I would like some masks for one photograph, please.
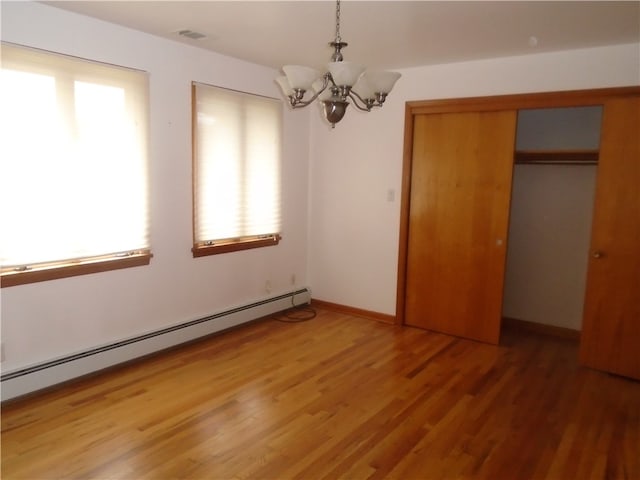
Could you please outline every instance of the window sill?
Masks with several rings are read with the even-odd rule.
[[[149,252],[143,252],[130,255],[124,257],[105,257],[74,262],[39,267],[24,271],[12,271],[14,270],[3,271],[0,277],[0,285],[2,288],[52,280],[82,275],[102,272],[126,268],[148,265],[153,255]]]
[[[227,253],[244,250],[278,245],[282,237],[278,234],[262,238],[242,239],[217,242],[214,244],[195,244],[192,250],[193,256],[194,258],[212,255]]]

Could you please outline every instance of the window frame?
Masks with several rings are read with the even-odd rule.
[[[242,95],[266,98],[270,100],[278,100],[273,98],[198,82],[193,81],[191,85],[192,155],[192,215],[193,239],[192,254],[195,258],[278,245],[282,239],[282,231],[261,235],[250,235],[234,238],[219,239],[206,241],[197,241],[197,205],[198,159],[198,115],[196,87],[199,86],[224,90]],[[282,174],[282,149],[280,155],[280,189]],[[280,142],[282,146],[283,123],[280,123]],[[282,211],[282,200],[280,195],[280,214]],[[282,114],[282,107],[280,113]]]
[[[89,274],[148,265],[152,257],[150,242],[144,247],[126,251],[89,255],[73,258],[29,263],[21,265],[0,266],[0,288],[10,287]],[[147,178],[145,188],[147,198],[149,194],[148,173],[149,159],[149,76],[147,72],[137,69],[112,64],[7,42],[1,42],[2,47],[24,50],[53,57],[60,57],[81,63],[94,64],[102,68],[140,73],[146,77],[144,90],[145,102],[142,110],[145,122],[144,143],[145,159]],[[123,84],[114,79],[115,73],[103,75],[99,74],[89,74],[79,67],[80,73],[75,73],[84,81],[91,80],[97,83],[111,86]],[[45,62],[41,65],[35,64],[21,66],[20,71],[52,75],[57,78],[61,71]],[[147,215],[147,236],[150,232],[150,216]]]
[[[149,265],[153,255],[149,249],[120,254],[91,257],[86,257],[81,259],[37,264],[31,267],[2,268],[0,276],[0,283],[2,288],[59,279],[82,275],[97,273],[127,268]]]

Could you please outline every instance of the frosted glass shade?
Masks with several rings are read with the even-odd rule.
[[[294,65],[286,65],[282,69],[286,75],[289,85],[293,89],[309,90],[315,80],[321,77],[321,73],[318,71],[310,67]]]
[[[334,81],[337,86],[351,86],[355,85],[359,77],[361,76],[365,69],[363,66],[346,61],[340,62],[331,62],[328,64],[328,68]]]
[[[367,78],[367,73],[364,73],[359,79],[353,87],[352,90],[356,93],[363,99],[375,99],[375,91],[371,85]]]
[[[288,81],[286,76],[280,76],[276,78],[276,83],[281,87],[282,91],[286,97],[293,95],[293,90],[290,85]]]
[[[313,82],[312,87],[312,88],[315,94],[322,90],[322,88],[324,85],[324,79],[320,78]],[[319,100],[322,101],[329,99],[331,96],[331,92],[330,88],[326,88],[318,97]]]
[[[375,93],[382,93],[387,94],[391,91],[397,80],[401,77],[400,73],[388,71],[381,71],[377,72],[368,72],[365,74],[366,78],[370,85],[373,89]]]

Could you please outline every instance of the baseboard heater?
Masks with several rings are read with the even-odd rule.
[[[3,373],[0,378],[1,386],[1,397],[3,401],[33,392],[122,363],[175,346],[263,317],[285,310],[291,307],[311,303],[311,293],[306,287],[298,290],[233,308],[201,318],[172,326],[116,342],[15,370]]]

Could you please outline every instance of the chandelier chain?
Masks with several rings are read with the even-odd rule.
[[[336,37],[335,41],[336,43],[340,43],[341,42],[340,29],[340,0],[336,0]]]

